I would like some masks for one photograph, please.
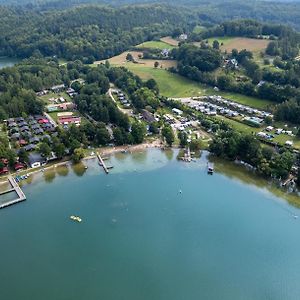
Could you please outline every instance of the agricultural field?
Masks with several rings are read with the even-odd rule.
[[[143,54],[141,53],[143,52],[135,51],[126,51],[119,55],[108,59],[111,65],[122,66],[127,67],[131,65],[135,65],[141,67],[153,68],[156,61],[160,63],[158,68],[164,69],[167,69],[171,67],[176,67],[178,63],[174,60],[162,60],[142,59],[138,57]],[[125,59],[128,53],[132,54],[133,57],[136,62],[136,63],[129,62]],[[105,63],[105,60],[101,61],[98,61],[94,63],[95,67],[98,64]]]
[[[233,50],[231,49],[236,49],[240,51],[244,49],[246,49],[253,52],[257,52],[265,50],[269,43],[269,40],[263,39],[257,39],[238,37],[233,38],[231,37],[216,37],[212,38],[208,39],[209,44],[212,44],[214,40],[218,40],[220,44],[223,43],[223,45],[219,47],[224,51],[230,52]]]
[[[163,41],[149,41],[145,42],[134,47],[139,48],[143,48],[148,49],[146,48],[162,49],[160,50],[167,49],[171,49],[175,47],[176,47],[176,45],[172,45]]]
[[[176,47],[178,46],[179,42],[178,40],[171,38],[173,37],[168,36],[166,37],[164,37],[160,39],[161,41],[169,45]]]

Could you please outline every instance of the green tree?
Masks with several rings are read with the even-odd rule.
[[[39,146],[39,151],[42,156],[47,157],[50,155],[51,151],[51,149],[49,145],[48,144],[43,142],[43,144],[42,142]]]
[[[25,163],[27,163],[29,160],[29,155],[27,151],[23,148],[22,147],[19,151],[18,155],[19,157],[19,161]]]
[[[213,43],[213,48],[219,50],[220,46],[218,40],[214,40]]]
[[[72,155],[72,159],[74,163],[77,163],[81,161],[84,157],[84,149],[80,148],[76,148],[73,153]]]
[[[132,124],[131,133],[131,134],[133,138],[133,142],[137,144],[142,143],[144,140],[146,132],[146,129],[144,124],[140,122],[135,122]]]
[[[54,143],[53,150],[54,152],[57,157],[57,158],[61,159],[65,155],[66,149],[64,145],[65,144],[60,143],[56,143],[55,145]]]
[[[171,147],[175,139],[174,133],[172,127],[170,126],[164,126],[162,130],[162,134],[165,139],[166,143]]]
[[[181,147],[185,147],[188,143],[187,141],[188,137],[186,132],[182,131],[179,131],[178,133],[178,137],[180,141],[180,145]]]

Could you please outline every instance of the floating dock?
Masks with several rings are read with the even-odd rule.
[[[108,167],[106,166],[104,161],[99,153],[97,153],[97,157],[99,161],[99,163],[103,168],[106,174],[109,174]]]
[[[14,191],[17,194],[18,198],[13,200],[8,201],[2,204],[0,204],[0,209],[16,204],[25,200],[26,200],[26,197],[22,190],[15,180],[12,176],[8,176],[8,181],[11,186],[11,188],[7,190],[0,193],[0,195],[3,195]]]

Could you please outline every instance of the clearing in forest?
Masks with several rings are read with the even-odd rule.
[[[111,57],[113,58],[108,59],[111,65],[126,66],[126,68],[128,64],[139,65],[146,67],[154,67],[154,63],[157,61],[159,64],[158,68],[163,69],[167,69],[171,67],[176,67],[177,65],[177,61],[173,60],[160,60],[144,59],[138,58],[143,55],[143,53],[139,51],[126,51],[121,54],[117,56]],[[133,57],[136,63],[128,62],[127,63],[126,57],[129,52]],[[103,61],[98,61],[93,64],[98,64],[105,63],[105,60],[101,60]]]
[[[210,44],[212,44],[214,40],[218,40],[220,44],[223,43],[223,45],[219,47],[224,51],[230,52],[233,50],[231,49],[236,49],[240,51],[244,49],[254,52],[265,50],[268,45],[270,41],[265,39],[258,39],[248,38],[238,37],[234,38],[228,37],[217,37],[213,38],[209,38],[208,40]]]
[[[148,41],[146,42],[145,42],[135,46],[137,48],[143,48],[147,49],[148,48],[159,49],[163,50],[164,49],[171,49],[176,47],[168,43],[161,41]]]
[[[160,39],[161,41],[172,46],[177,47],[179,43],[179,41],[175,39],[171,38],[173,37],[168,36],[166,37],[164,37]]]

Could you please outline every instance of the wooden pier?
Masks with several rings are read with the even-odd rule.
[[[99,163],[103,168],[106,174],[109,174],[109,171],[107,166],[106,166],[104,161],[99,153],[97,153],[97,157],[99,161]]]
[[[12,188],[0,193],[0,195],[6,194],[15,191],[18,196],[18,198],[4,203],[0,205],[0,209],[4,208],[23,201],[26,200],[26,197],[22,190],[18,184],[12,176],[8,176],[8,180]]]

